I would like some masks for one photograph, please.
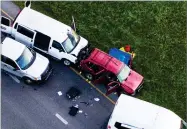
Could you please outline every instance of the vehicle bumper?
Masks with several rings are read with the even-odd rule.
[[[82,49],[80,51],[77,57],[76,63],[80,63],[80,61],[85,59],[89,56],[92,49],[91,48],[89,43],[87,46],[86,46]]]
[[[48,80],[49,76],[52,74],[53,70],[52,66],[51,65],[50,63],[44,72],[41,76],[41,80],[38,80],[37,83],[42,83]]]
[[[140,91],[143,87],[144,80],[143,79],[139,86],[135,91],[132,95],[131,93],[131,96],[135,96],[139,91],[140,93]]]

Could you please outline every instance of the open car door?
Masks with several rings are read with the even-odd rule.
[[[1,31],[8,34],[11,34],[12,29],[11,24],[11,20],[9,18],[2,16],[1,17]]]
[[[118,92],[116,91],[120,88],[120,84],[117,82],[110,82],[106,87],[107,90],[106,95],[108,95],[114,92]]]
[[[76,33],[76,27],[74,17],[72,15],[72,22],[71,27]]]

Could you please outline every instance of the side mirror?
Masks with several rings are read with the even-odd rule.
[[[24,4],[26,8],[27,7],[30,8],[31,6],[31,0],[26,0]]]
[[[60,50],[59,48],[59,52],[62,52],[63,51],[62,47]]]

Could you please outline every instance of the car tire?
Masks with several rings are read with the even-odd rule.
[[[86,80],[87,79],[90,81],[94,80],[93,79],[93,75],[90,73],[85,73]]]
[[[64,65],[69,66],[71,65],[71,62],[69,60],[65,59],[64,58],[63,63]]]
[[[23,80],[25,84],[29,85],[33,84],[33,80],[27,77],[24,77]]]

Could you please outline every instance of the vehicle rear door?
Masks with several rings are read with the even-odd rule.
[[[34,43],[34,39],[36,34],[36,32],[22,25],[18,24],[17,30],[15,34],[15,39],[20,42],[30,47],[32,47]]]
[[[11,34],[12,30],[11,24],[11,20],[9,18],[2,16],[1,17],[1,31],[7,34]]]

